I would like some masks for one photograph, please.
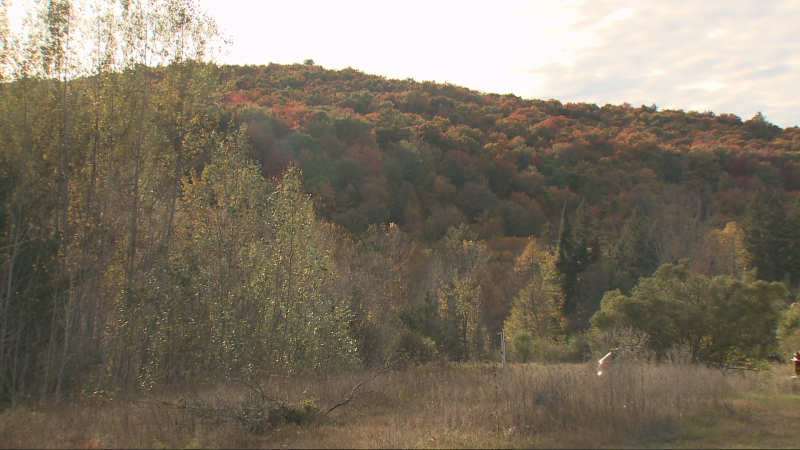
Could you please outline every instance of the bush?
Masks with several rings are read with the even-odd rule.
[[[312,400],[305,400],[300,402],[292,402],[284,401],[273,403],[268,410],[269,414],[269,421],[272,426],[277,426],[283,424],[288,424],[305,425],[313,422],[318,416],[320,409]]]
[[[555,341],[548,338],[533,338],[530,333],[522,331],[515,335],[511,340],[511,360],[523,363],[532,362],[563,363],[582,362],[592,353],[592,348],[588,340],[582,335],[578,335],[568,339],[560,341]]]
[[[534,344],[533,339],[529,332],[520,332],[514,336],[512,340],[513,353],[515,361],[526,363],[530,361],[532,355]]]
[[[282,401],[266,401],[261,399],[255,402],[250,401],[244,403],[238,407],[223,407],[206,405],[192,410],[195,414],[203,418],[219,421],[229,419],[243,427],[248,433],[263,434],[287,424],[293,424],[301,426],[311,424],[319,418],[320,409],[312,400],[305,400],[300,402]]]
[[[664,264],[650,277],[641,279],[628,296],[617,290],[606,292],[601,302],[601,308],[591,319],[592,326],[602,332],[630,327],[649,335],[646,345],[658,358],[664,358],[672,348],[687,347],[693,361],[729,366],[752,365],[773,355],[777,347],[776,330],[778,328],[781,308],[790,294],[783,284],[745,279],[741,280],[727,276],[708,277],[691,272],[691,260],[682,260],[678,265]]]
[[[790,359],[793,353],[800,350],[800,304],[794,302],[790,307],[783,311],[777,334],[779,341],[779,359],[786,361]]]
[[[433,361],[439,356],[434,342],[428,337],[426,337],[415,331],[405,328],[396,334],[389,344],[387,357],[391,361],[401,358],[400,364],[407,365],[412,362],[422,364]]]
[[[590,351],[588,345],[581,335],[565,341],[554,341],[547,339],[535,339],[533,342],[533,352],[531,360],[539,362],[566,363],[570,363],[583,362]]]

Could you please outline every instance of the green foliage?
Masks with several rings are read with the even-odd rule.
[[[248,158],[243,140],[240,136],[226,140],[200,175],[185,180],[182,216],[186,225],[177,236],[178,245],[171,261],[171,275],[159,289],[160,307],[151,324],[151,362],[146,367],[146,380],[152,384],[178,379],[186,380],[214,378],[223,375],[272,369],[300,372],[332,370],[355,363],[355,346],[348,334],[351,310],[332,290],[335,274],[329,255],[321,246],[311,201],[300,193],[299,176],[293,168],[288,171],[279,184],[270,189],[257,168]],[[177,349],[183,349],[183,355],[173,354]]]
[[[767,121],[760,111],[752,118],[744,122],[744,127],[758,139],[762,139],[767,140],[771,139],[781,132],[780,127],[777,126]]]
[[[643,210],[637,205],[633,210],[621,233],[619,238],[613,250],[612,256],[617,266],[616,278],[613,283],[624,292],[628,292],[639,282],[640,278],[649,276],[657,267],[657,260],[655,255],[651,233],[651,225]]]
[[[565,204],[563,209],[556,250],[556,258],[555,266],[559,276],[559,285],[562,293],[561,300],[558,308],[565,321],[572,321],[577,310],[576,299],[578,275],[579,275],[577,266],[579,256],[578,251]]]
[[[425,333],[433,334],[441,355],[454,360],[481,359],[487,354],[489,341],[487,330],[483,320],[484,311],[481,301],[482,289],[480,272],[487,259],[487,248],[485,242],[478,240],[477,234],[463,224],[457,228],[453,227],[448,229],[445,239],[443,251],[434,257],[428,276],[431,289],[426,296],[426,301],[403,315],[403,320]],[[437,313],[438,317],[433,323],[417,315],[431,305],[428,298],[436,298],[438,304]]]
[[[315,423],[322,417],[320,413],[321,409],[313,400],[304,400],[297,402],[265,398],[261,392],[252,392],[242,400],[233,405],[220,405],[199,403],[188,411],[201,418],[215,424],[231,422],[239,426],[247,433],[262,435],[276,430],[286,425],[306,426]]]
[[[511,356],[513,361],[524,363],[530,362],[553,363],[577,363],[584,362],[591,350],[589,343],[584,339],[582,335],[577,335],[569,339],[563,339],[557,340],[537,338],[532,337],[529,333],[523,332],[514,336],[511,341],[511,347],[512,351]]]
[[[752,268],[756,270],[758,278],[767,281],[781,281],[784,275],[783,258],[785,251],[784,241],[785,225],[785,215],[784,206],[777,195],[773,195],[766,201],[760,193],[756,193],[748,204],[745,213],[743,229],[745,233],[744,243],[750,257],[749,261]]]
[[[601,250],[597,241],[596,229],[596,222],[590,210],[590,207],[585,197],[576,211],[576,218],[573,235],[575,241],[574,246],[574,259],[575,269],[579,274],[587,269],[591,262],[595,262],[599,259]]]
[[[390,105],[383,108],[380,112],[374,128],[378,143],[381,145],[385,145],[391,142],[396,142],[408,139],[410,135],[408,126],[409,124],[409,118],[401,112],[394,109],[390,102]]]
[[[62,395],[71,389],[167,385],[174,382],[212,380],[247,371],[322,372],[380,360],[391,338],[404,326],[435,342],[440,355],[452,359],[480,359],[489,352],[489,338],[505,324],[509,336],[528,332],[542,353],[558,358],[578,354],[562,341],[582,328],[608,285],[622,290],[607,296],[609,306],[637,298],[631,289],[661,263],[692,256],[691,273],[750,275],[795,286],[800,277],[800,207],[787,208],[800,189],[800,129],[775,127],[760,115],[744,122],[732,115],[534,100],[474,91],[457,86],[388,79],[349,69],[334,72],[312,64],[219,67],[208,59],[221,37],[214,23],[193,1],[157,1],[79,8],[69,1],[34,2],[22,36],[2,28],[0,123],[0,403]],[[771,322],[755,312],[741,337],[743,350],[724,351],[703,340],[697,357],[716,361],[758,357],[751,344]],[[706,305],[729,300],[749,311],[741,296],[760,296],[757,284],[710,279]],[[669,194],[678,190],[702,204],[697,215],[674,207]],[[744,268],[737,229],[714,230],[736,220],[742,225],[749,261]],[[544,244],[535,252],[521,250],[535,232]],[[730,320],[715,312],[702,326],[719,327]],[[563,206],[584,198],[573,217]],[[409,251],[415,238],[431,248]],[[335,222],[351,234],[345,236],[325,222]],[[667,233],[677,223],[687,233]]]
[[[789,275],[789,284],[792,286],[800,286],[800,237],[800,207],[800,198],[794,200],[791,212],[787,218],[785,227],[785,244],[784,253],[786,256],[784,263],[785,270]]]
[[[787,362],[794,353],[800,350],[800,304],[794,302],[790,307],[785,309],[782,313],[777,333],[777,337],[779,342],[779,358]]]
[[[438,353],[435,343],[430,338],[410,329],[404,328],[394,336],[386,350],[387,354],[387,361],[392,362],[398,359],[405,364],[412,362],[419,364],[423,364],[436,360]]]
[[[326,371],[348,366],[355,362],[355,345],[347,333],[351,315],[346,303],[333,289],[335,274],[330,255],[322,245],[312,204],[309,198],[301,193],[299,174],[290,169],[271,197],[266,229],[270,238],[270,251],[256,257],[266,256],[266,260],[259,260],[262,273],[261,286],[265,291],[258,297],[271,299],[271,303],[264,311],[265,323],[273,330],[280,330],[278,335],[272,334],[265,342],[274,362],[287,369],[297,371]]]
[[[311,400],[305,400],[298,402],[279,401],[271,404],[268,413],[269,417],[268,421],[273,428],[285,424],[306,425],[314,422],[319,419],[320,408]]]
[[[757,278],[767,281],[783,281],[789,286],[796,284],[800,278],[800,242],[798,238],[800,230],[800,204],[796,201],[788,215],[785,201],[776,193],[772,194],[767,201],[761,193],[757,192],[748,204],[745,210],[743,229],[744,233],[744,244],[747,251],[749,266],[755,270]]]
[[[399,317],[401,323],[410,330],[414,331],[431,338],[437,338],[438,336],[440,325],[437,308],[433,301],[431,292],[426,292],[424,299],[416,304],[409,305],[400,312]]]
[[[532,336],[526,332],[520,332],[512,337],[512,344],[514,359],[520,362],[525,363],[530,362],[534,348],[534,342]]]
[[[617,290],[607,292],[602,301],[600,310],[591,319],[592,325],[603,332],[630,326],[649,335],[648,347],[663,357],[673,347],[687,347],[693,360],[726,365],[757,362],[771,356],[776,348],[775,331],[777,327],[780,309],[789,293],[782,284],[759,281],[743,281],[727,276],[708,277],[692,274],[688,259],[677,265],[668,264],[661,267],[650,277],[642,278],[629,297]]]

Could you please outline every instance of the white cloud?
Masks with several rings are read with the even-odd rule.
[[[612,13],[604,17],[604,21],[614,21],[627,19],[633,16],[634,10],[630,8],[623,8]]]
[[[711,110],[738,114],[746,120],[761,110],[768,119],[782,126],[800,125],[800,27],[795,26],[800,13],[800,1],[776,1],[757,4],[743,1],[719,2],[697,2],[681,1],[659,2],[593,1],[580,5],[577,9],[582,17],[608,17],[624,6],[633,9],[634,13],[608,27],[599,29],[589,20],[578,22],[565,34],[583,35],[589,30],[603,44],[588,51],[578,44],[573,51],[573,64],[567,65],[551,62],[531,69],[532,74],[548,74],[549,83],[540,90],[529,90],[523,95],[558,98],[563,101],[578,101],[643,104],[657,103],[662,108]]]
[[[513,93],[529,98],[555,98],[563,101],[605,103],[657,104],[662,108],[687,109],[700,108],[735,114],[747,119],[760,110],[769,120],[783,127],[800,124],[800,0],[773,0],[766,2],[738,0],[698,2],[689,0],[651,1],[615,0],[497,0],[493,2],[408,0],[403,2],[346,1],[199,0],[235,42],[224,62],[240,64],[293,63],[312,57],[319,65],[335,69],[351,66],[362,71],[397,78],[445,81],[488,92]],[[19,4],[28,0],[15,0],[10,16],[12,23],[21,19]]]

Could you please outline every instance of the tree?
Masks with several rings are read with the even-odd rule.
[[[558,306],[562,319],[564,328],[566,329],[572,326],[571,324],[577,311],[577,304],[578,276],[579,276],[576,245],[570,224],[565,202],[562,214],[557,243],[555,267],[557,271],[559,279],[559,285],[561,292],[561,302]]]
[[[346,277],[349,284],[353,302],[350,308],[358,314],[353,325],[354,329],[358,330],[358,348],[364,363],[370,365],[385,363],[384,350],[398,330],[400,312],[408,310],[411,287],[408,282],[408,263],[415,246],[396,224],[370,226],[354,247],[353,254],[349,261],[344,261],[348,271]]]
[[[147,327],[154,331],[151,340],[153,348],[148,376],[152,382],[171,382],[177,379],[199,379],[203,376],[223,374],[242,370],[241,365],[265,357],[259,353],[253,354],[254,344],[266,336],[254,336],[248,324],[258,322],[257,317],[265,313],[266,306],[254,303],[264,295],[252,285],[262,263],[258,256],[264,253],[267,187],[256,166],[248,159],[243,139],[240,134],[226,140],[200,175],[184,180],[182,218],[186,225],[181,231],[179,252],[172,256],[170,263],[172,276],[171,290],[166,293],[155,316],[159,320]]]
[[[592,326],[600,330],[611,330],[629,326],[649,334],[648,346],[662,357],[673,347],[685,346],[690,352],[693,360],[724,365],[753,364],[771,356],[776,348],[775,331],[778,325],[779,311],[784,306],[789,293],[782,284],[759,281],[743,281],[727,276],[707,277],[690,273],[690,260],[683,260],[677,265],[667,264],[662,266],[650,277],[642,278],[629,297],[618,290],[608,291],[602,301],[600,310],[591,319]]]
[[[295,371],[327,371],[352,365],[356,360],[355,345],[348,333],[351,315],[346,299],[333,289],[335,274],[330,254],[321,243],[320,232],[311,200],[301,191],[300,174],[293,168],[284,175],[281,183],[271,195],[266,230],[271,245],[261,266],[264,271],[261,280],[265,299],[271,299],[266,313],[266,326],[270,331],[270,339],[265,341],[269,352],[279,368]]]
[[[727,275],[740,279],[748,268],[747,262],[748,256],[744,242],[744,233],[736,222],[728,222],[723,230],[711,230],[706,237],[710,252],[709,257],[711,261],[711,274],[716,275]]]
[[[545,249],[539,241],[531,240],[517,259],[514,268],[514,275],[521,287],[513,300],[510,316],[506,320],[503,328],[507,336],[513,340],[517,336],[527,333],[536,339],[551,340],[558,336],[561,332],[558,320],[558,306],[563,295],[560,291],[558,275],[556,267],[556,256]]]
[[[408,116],[400,111],[396,110],[390,101],[387,105],[383,105],[376,119],[374,130],[378,143],[382,148],[386,148],[389,143],[403,140],[407,140],[410,136],[409,126],[410,120]]]
[[[774,193],[766,202],[761,193],[756,193],[746,207],[743,227],[744,235],[744,244],[749,256],[749,265],[756,270],[757,278],[767,281],[784,281],[787,271],[787,264],[794,264],[789,253],[793,248],[792,243],[797,240],[797,236],[789,236],[785,204],[778,195]]]
[[[588,203],[584,197],[576,211],[576,222],[573,235],[575,243],[574,258],[577,272],[580,273],[587,269],[591,262],[599,258],[600,250],[596,237],[596,222],[590,210]]]
[[[639,279],[653,273],[657,266],[657,262],[651,237],[650,223],[643,211],[637,204],[633,210],[621,233],[620,237],[613,250],[612,256],[616,264],[616,270],[614,284],[624,292],[629,292],[632,287],[636,285]]]
[[[462,224],[457,227],[450,227],[447,231],[442,252],[434,255],[428,263],[425,283],[427,292],[438,301],[439,329],[435,340],[440,347],[442,355],[457,360],[479,359],[485,355],[488,350],[488,336],[483,320],[483,311],[481,301],[482,284],[479,275],[488,258],[486,244],[478,239],[477,234],[471,231],[467,225]]]
[[[800,285],[800,198],[796,198],[794,202],[792,210],[786,221],[786,230],[785,234],[787,241],[784,250],[786,256],[784,264],[786,270],[790,276],[790,286],[796,286]]]
[[[781,360],[787,360],[793,354],[800,349],[800,303],[794,303],[782,312],[777,332],[777,336],[779,343],[779,356]]]
[[[770,140],[781,132],[781,128],[773,124],[766,120],[761,111],[760,111],[750,119],[744,122],[744,128],[749,131],[758,139]]]

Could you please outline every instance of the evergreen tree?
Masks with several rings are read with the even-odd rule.
[[[800,198],[795,200],[792,211],[786,222],[786,243],[785,247],[786,255],[785,262],[786,270],[790,275],[790,283],[793,285],[798,285],[800,280]]]
[[[574,234],[575,243],[574,254],[575,269],[579,274],[588,268],[592,262],[593,256],[596,260],[599,248],[595,248],[598,243],[595,231],[596,223],[594,218],[591,213],[588,203],[584,197],[576,212],[576,220]]]
[[[590,210],[588,203],[584,197],[576,212],[575,226],[573,232],[575,240],[574,269],[577,274],[577,284],[575,296],[576,310],[576,317],[575,326],[582,328],[589,328],[589,318],[599,309],[600,301],[607,287],[607,274],[605,266],[600,262],[601,252],[599,237],[596,231],[596,222]]]
[[[771,272],[769,252],[770,250],[766,245],[766,237],[767,233],[765,220],[766,214],[766,205],[761,192],[756,192],[746,206],[743,222],[744,242],[748,255],[748,265],[751,270],[755,269],[758,277],[764,277],[767,273]]]
[[[750,268],[755,269],[757,278],[766,281],[783,281],[788,268],[792,265],[792,261],[786,261],[790,256],[791,251],[789,247],[794,238],[788,236],[789,232],[784,202],[775,193],[766,202],[762,193],[756,193],[746,207],[744,221],[744,242],[748,255]]]
[[[786,244],[788,244],[787,233],[787,219],[785,202],[777,194],[773,194],[767,203],[766,227],[767,233],[767,246],[771,249],[772,267],[773,272],[770,278],[765,281],[784,281],[787,270],[786,259],[788,255]]]
[[[617,265],[617,271],[614,284],[624,292],[630,292],[631,288],[637,284],[640,277],[650,276],[657,267],[657,260],[652,243],[649,221],[642,209],[637,205],[633,210],[622,232],[613,252],[613,257]]]
[[[576,265],[576,246],[565,204],[563,209],[557,244],[555,265],[558,274],[559,284],[562,294],[562,298],[559,307],[563,320],[568,321],[572,319],[577,309],[576,304],[576,299],[578,279],[578,271]]]

